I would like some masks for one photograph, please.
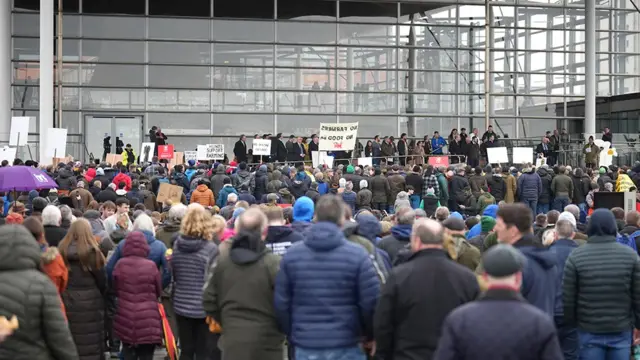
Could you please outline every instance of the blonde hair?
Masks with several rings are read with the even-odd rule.
[[[542,236],[542,242],[544,246],[549,246],[553,244],[555,242],[556,238],[556,230],[554,229],[545,230]]]
[[[214,215],[213,217],[212,215],[213,234],[219,238],[221,238],[224,231],[226,227],[226,221],[222,216],[218,215]]]
[[[201,206],[197,207],[190,207],[182,220],[180,231],[183,235],[208,240],[213,240],[214,234],[214,224],[212,215]]]

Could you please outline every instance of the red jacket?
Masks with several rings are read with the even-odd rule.
[[[119,174],[115,176],[112,182],[116,185],[116,189],[117,188],[119,183],[122,182],[126,183],[125,190],[130,192],[131,188],[131,178],[127,175],[123,173],[119,173]]]

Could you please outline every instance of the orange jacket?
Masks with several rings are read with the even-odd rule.
[[[197,186],[196,190],[194,190],[191,196],[190,203],[198,203],[204,207],[215,206],[215,201],[213,193],[206,184],[202,184]]]
[[[60,296],[60,294],[65,291],[68,283],[68,270],[61,255],[56,247],[48,247],[42,255],[42,269],[52,281]],[[66,316],[66,310],[61,299],[62,313]]]

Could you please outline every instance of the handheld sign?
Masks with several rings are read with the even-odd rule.
[[[158,192],[157,202],[162,203],[167,202],[165,201],[170,200],[173,204],[180,203],[181,198],[183,193],[183,188],[180,186],[173,185],[166,183],[161,183]]]
[[[514,146],[512,156],[514,165],[515,164],[523,164],[532,163],[533,161],[533,148],[529,147],[515,147]]]
[[[319,140],[319,151],[348,151],[354,149],[358,130],[358,122],[353,123],[320,123]]]
[[[159,145],[158,148],[158,158],[160,159],[169,160],[173,159],[174,155],[174,146],[170,144],[168,145]]]
[[[253,155],[264,155],[269,156],[271,153],[271,140],[267,139],[254,139],[252,143],[252,151]]]
[[[220,159],[220,160],[224,159],[224,145],[222,144],[208,144],[206,154],[207,160],[215,160]]]
[[[191,160],[197,161],[198,160],[197,155],[197,151],[184,151],[184,158],[186,162],[187,162]]]
[[[50,128],[46,130],[46,140],[45,138],[46,150],[45,155],[50,158],[63,156],[66,152],[67,134],[67,129],[55,128]]]
[[[487,152],[488,162],[492,164],[505,164],[509,162],[508,158],[507,149],[506,147],[498,147],[494,148],[487,148]]]
[[[151,142],[144,142],[146,143],[142,143],[141,149],[139,153],[140,155],[140,162],[143,163],[147,163],[152,161],[152,157],[154,156],[155,143]]]
[[[29,117],[11,117],[11,124],[9,144],[11,146],[23,146],[27,145],[30,119]]]

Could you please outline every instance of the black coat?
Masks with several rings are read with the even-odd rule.
[[[502,176],[502,175],[494,174],[496,175],[487,176],[487,184],[489,188],[491,194],[495,199],[497,203],[503,200],[506,194],[506,182]]]
[[[156,133],[155,144],[156,142],[156,149],[157,147],[157,146],[166,145],[167,136],[163,133],[159,132],[161,133]]]
[[[287,157],[287,150],[284,144],[281,140],[275,137],[270,138],[272,142],[271,149],[271,161],[273,162],[277,161],[282,163],[286,161]]]
[[[480,292],[476,276],[469,270],[450,259],[445,251],[438,249],[426,249],[413,254],[407,263],[393,269],[381,293],[374,319],[374,331],[377,348],[376,354],[382,359],[407,360],[430,360],[435,352],[441,332],[442,325],[447,315],[455,308],[476,299]]]
[[[547,148],[545,151],[542,143],[541,143],[537,145],[536,150],[536,154],[543,154],[543,155],[545,158],[549,156],[552,150],[552,146],[549,144],[547,144]]]
[[[407,155],[407,145],[406,141],[405,141],[401,139],[401,140],[398,141],[397,146],[397,150],[399,155]]]
[[[247,150],[246,143],[240,140],[239,140],[235,143],[234,147],[233,152],[235,156],[238,163],[243,162],[247,162],[248,159],[247,154]]]
[[[49,245],[49,246],[53,246],[57,247],[60,242],[67,234],[67,230],[59,226],[44,225],[44,231],[45,239]]]
[[[117,199],[117,195],[114,190],[110,189],[112,188],[108,188],[106,189],[101,191],[98,195],[96,199],[97,202],[98,200],[98,203],[103,203],[107,201],[111,201],[115,203]]]
[[[411,186],[414,188],[414,194],[421,196],[423,188],[423,179],[421,175],[416,173],[410,172],[405,178],[406,187]]]
[[[552,197],[551,190],[550,186],[552,181],[552,177],[546,169],[540,168],[537,172],[541,179],[542,185],[542,191],[538,201],[539,204],[547,204],[551,203]]]

